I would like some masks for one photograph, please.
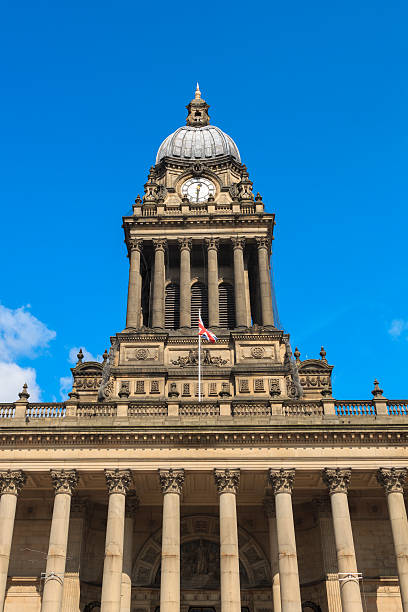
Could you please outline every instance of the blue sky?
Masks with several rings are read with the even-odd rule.
[[[304,357],[317,357],[322,343],[334,368],[334,393],[339,398],[367,398],[377,376],[388,398],[408,397],[405,369],[408,345],[407,268],[407,35],[408,8],[405,2],[313,2],[155,3],[88,1],[18,3],[5,0],[0,21],[1,76],[0,81],[0,200],[1,204],[0,333],[0,401],[14,399],[23,379],[28,378],[33,399],[60,400],[77,346],[97,357],[109,346],[109,337],[124,328],[128,266],[120,221],[143,186],[161,140],[185,122],[186,109],[197,79],[210,108],[211,121],[234,137],[255,187],[277,219],[273,257],[276,291],[281,322]]]

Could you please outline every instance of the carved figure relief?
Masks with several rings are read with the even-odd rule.
[[[198,366],[198,349],[190,349],[187,356],[180,356],[180,354],[176,360],[171,360],[171,364],[175,366],[183,367],[194,366]],[[210,365],[220,367],[226,365],[228,361],[219,356],[212,355],[210,349],[202,349],[201,365]]]

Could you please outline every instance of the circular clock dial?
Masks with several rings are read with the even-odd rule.
[[[199,203],[207,201],[209,197],[215,195],[215,185],[209,179],[200,177],[195,177],[187,180],[183,185],[181,190],[183,196],[187,196],[190,201],[194,203]]]

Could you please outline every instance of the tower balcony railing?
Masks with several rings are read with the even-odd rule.
[[[178,398],[174,400],[136,401],[131,399],[105,402],[79,402],[27,403],[23,402],[7,403],[0,403],[0,423],[10,425],[27,426],[42,422],[57,422],[60,426],[72,424],[75,420],[87,421],[99,419],[161,419],[169,417],[190,418],[209,418],[228,417],[239,421],[246,418],[276,419],[280,422],[294,418],[305,420],[327,419],[331,421],[347,417],[347,422],[352,423],[353,419],[374,418],[377,422],[386,417],[388,423],[390,418],[408,417],[408,400],[386,400],[385,398],[369,400],[335,400],[331,397],[320,400],[238,399],[226,398],[200,401]]]

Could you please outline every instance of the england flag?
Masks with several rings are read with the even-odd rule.
[[[210,330],[206,329],[204,325],[200,313],[198,321],[198,332],[200,337],[203,338],[212,343],[215,343],[218,339]]]

